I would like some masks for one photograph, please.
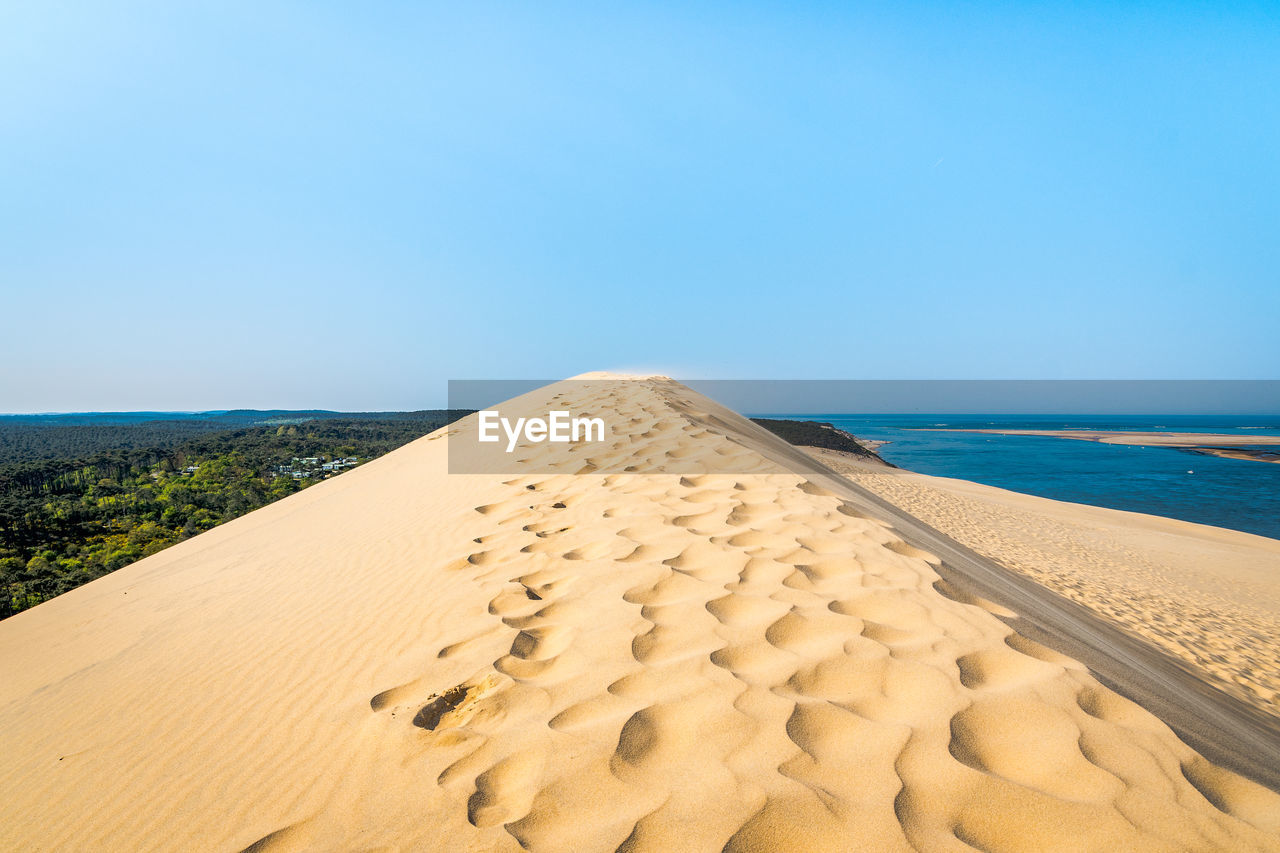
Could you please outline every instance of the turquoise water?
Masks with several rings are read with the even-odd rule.
[[[918,431],[922,427],[985,429],[1077,429],[1131,431],[1205,432],[1253,435],[1280,435],[1280,418],[1272,417],[1013,415],[886,415],[794,414],[772,416],[825,421],[862,438],[889,442],[878,450],[883,458],[901,467],[926,474],[964,479],[1048,498],[1152,514],[1223,527],[1280,539],[1280,464],[1205,456],[1169,448],[1120,446],[1042,436],[1014,436]]]

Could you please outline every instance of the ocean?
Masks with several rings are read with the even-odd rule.
[[[1280,417],[1171,416],[989,415],[918,415],[773,414],[759,416],[824,421],[862,438],[888,442],[877,450],[883,458],[901,467],[924,474],[957,478],[1053,499],[1158,515],[1280,539],[1280,464],[1206,456],[1170,448],[1125,446],[1041,436],[1017,436],[917,431],[921,428],[1208,432],[1253,435],[1280,435]]]

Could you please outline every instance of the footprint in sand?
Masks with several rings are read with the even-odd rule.
[[[467,803],[468,821],[477,828],[513,822],[528,814],[541,784],[541,780],[546,761],[546,751],[540,748],[532,748],[510,755],[479,775],[475,781],[476,790]]]

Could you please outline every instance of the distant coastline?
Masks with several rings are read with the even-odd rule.
[[[912,431],[973,433],[980,434],[1040,436],[1131,446],[1165,447],[1205,455],[1244,460],[1280,463],[1280,436],[1200,433],[1076,430],[994,429],[929,428],[917,427]]]
[[[1280,423],[1280,419],[1248,415],[1037,415],[922,413],[884,415],[798,414],[777,412],[765,416],[826,422],[865,441],[886,442],[876,449],[886,461],[921,474],[960,479],[1050,499],[1143,513],[1237,530],[1280,540],[1280,465],[1257,463],[1273,452],[1280,457]],[[1062,432],[1095,434],[1109,440],[1060,440]],[[1151,447],[1115,442],[1132,440],[1124,434],[1149,436]],[[1252,449],[1261,452],[1247,461],[1227,455]],[[1157,441],[1200,446],[1187,447],[1153,444]]]

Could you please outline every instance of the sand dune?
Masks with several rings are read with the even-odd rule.
[[[1250,534],[1148,515],[1053,501],[968,482],[876,466],[819,449],[814,455],[850,479],[983,554],[1096,611],[1206,673],[1220,687],[1280,718],[1280,541]]]
[[[524,400],[608,408],[621,426],[591,467],[637,460],[731,460],[735,474],[609,474],[449,475],[444,431],[0,623],[0,846],[6,849],[413,850],[1280,850],[1280,796],[1203,759],[1154,716],[1100,684],[1081,664],[1012,632],[992,606],[956,591],[936,574],[932,557],[802,472],[797,453],[743,419],[668,381],[600,381],[590,401],[556,385]]]

